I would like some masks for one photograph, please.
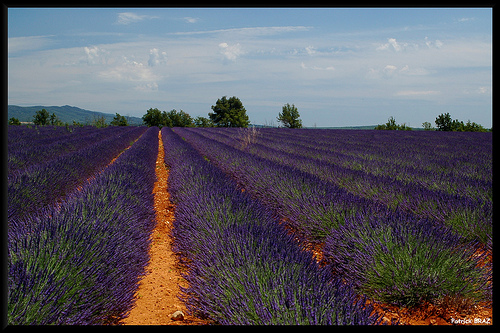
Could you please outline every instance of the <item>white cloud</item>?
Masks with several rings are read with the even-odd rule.
[[[85,47],[83,48],[85,53],[84,62],[85,62],[90,65],[99,64],[106,64],[107,62],[107,58],[109,54],[105,49],[100,48],[97,46],[92,46],[90,47]]]
[[[239,43],[232,45],[228,45],[230,44],[224,42],[219,44],[220,52],[224,55],[226,59],[234,61],[235,59],[244,54]]]
[[[411,66],[407,64],[401,67],[393,65],[386,65],[385,67],[373,68],[369,68],[366,73],[365,77],[369,79],[375,79],[386,78],[384,79],[393,78],[401,78],[407,76],[407,77],[414,76],[422,76],[430,74],[432,72],[424,68]]]
[[[421,44],[420,42],[399,42],[394,38],[388,38],[388,42],[380,45],[375,49],[378,51],[388,50],[392,50],[398,53],[402,51],[409,51],[411,50],[418,51]],[[428,41],[427,36],[425,39],[425,44],[429,47],[433,46],[439,48],[444,44],[441,41],[437,40],[434,42]]]
[[[377,46],[377,50],[385,50],[390,49],[391,45],[393,47],[391,48],[397,52],[401,51],[402,47],[396,40],[395,38],[388,38],[388,43],[383,44],[378,47]]]
[[[148,61],[148,65],[151,67],[161,64],[166,64],[167,59],[166,54],[166,52],[162,52],[160,53],[158,49],[154,48],[150,50],[149,60]]]
[[[430,48],[434,47],[439,49],[443,46],[443,42],[439,40],[435,40],[434,42],[429,40],[427,36],[424,39],[427,47]]]
[[[281,33],[304,31],[312,30],[312,27],[300,26],[274,26],[272,27],[259,27],[239,28],[219,29],[215,30],[199,31],[182,32],[178,32],[166,33],[169,35],[189,35],[212,34],[237,35],[240,36],[256,36],[273,35]]]
[[[159,79],[159,78],[156,74],[152,72],[150,68],[142,63],[136,61],[130,60],[123,56],[123,62],[120,64],[109,68],[99,73],[99,77],[109,81],[121,82],[153,82]]]
[[[440,94],[440,91],[433,90],[421,91],[411,90],[408,90],[404,91],[400,91],[395,94],[397,96],[416,96],[429,95],[433,95]]]
[[[401,47],[397,42],[395,38],[389,38],[388,40],[389,44],[393,47],[396,52],[397,50],[397,52],[401,50]]]
[[[475,20],[475,17],[466,17],[458,19],[459,22],[464,22],[471,21]]]
[[[307,53],[310,55],[312,55],[316,53],[316,51],[314,47],[313,46],[309,46],[305,48]]]
[[[187,17],[182,18],[188,23],[196,23],[199,19],[200,18]]]
[[[119,13],[117,19],[116,24],[126,25],[142,21],[146,19],[151,19],[158,18],[158,16],[143,15],[139,15],[131,12],[125,12],[123,13]]]
[[[8,54],[15,53],[21,51],[32,50],[36,50],[52,44],[52,40],[49,38],[54,35],[50,35],[46,36],[38,36],[18,37],[14,37],[8,38]]]
[[[329,71],[334,71],[335,69],[335,67],[331,66],[324,67],[312,66],[306,66],[303,61],[301,64],[301,68],[306,69],[318,70]]]
[[[479,87],[477,91],[478,91],[479,94],[485,94],[489,92],[491,90],[487,87],[481,86],[483,87]]]
[[[152,83],[148,83],[136,86],[135,88],[134,86],[134,90],[142,92],[147,92],[158,91],[158,84],[155,82],[150,82]]]
[[[396,66],[392,65],[386,65],[384,68],[384,72],[387,73],[392,74],[397,68]]]

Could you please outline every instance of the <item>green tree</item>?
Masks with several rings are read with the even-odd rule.
[[[21,125],[20,121],[18,121],[20,120],[14,117],[11,117],[8,122],[9,125]]]
[[[222,98],[217,100],[216,104],[211,107],[214,112],[210,112],[208,115],[215,125],[219,127],[247,127],[250,123],[248,116],[244,107],[240,99],[234,96],[228,99],[225,95]]]
[[[389,130],[395,130],[399,129],[399,128],[396,122],[394,117],[391,116],[386,124],[386,129]]]
[[[422,126],[426,131],[433,130],[432,125],[430,122],[424,122],[423,124],[422,122]]]
[[[48,112],[44,109],[40,110],[42,111],[37,111],[34,117],[33,123],[36,125],[48,125],[49,123],[49,118],[50,116]]]
[[[191,116],[187,113],[182,110],[178,111],[174,109],[168,112],[163,112],[163,122],[164,126],[173,127],[192,127],[194,126],[194,122]]]
[[[452,131],[454,126],[452,121],[451,116],[449,113],[445,113],[447,114],[442,114],[437,117],[435,121],[438,131]]]
[[[128,126],[128,122],[125,116],[121,116],[120,114],[116,113],[115,117],[113,119],[110,123],[110,125],[115,126]]]
[[[469,119],[465,125],[463,121],[459,121],[458,119],[452,120],[450,114],[446,113],[447,114],[442,114],[437,117],[435,122],[438,128],[438,130],[443,131],[478,132],[486,132],[487,130],[482,125],[471,122]]]
[[[487,129],[485,128],[481,125],[474,122],[470,123],[472,122],[469,120],[468,120],[464,127],[464,131],[477,132],[487,132]]]
[[[412,129],[411,127],[406,125],[406,123],[404,123],[400,125],[399,124],[397,130],[411,131]]]
[[[297,108],[293,103],[291,106],[288,103],[282,107],[282,112],[278,114],[277,120],[282,123],[285,127],[292,128],[302,128],[302,120],[299,119],[300,115]]]
[[[400,125],[397,124],[394,117],[391,116],[386,124],[378,125],[375,128],[375,130],[412,130],[412,128],[408,126],[404,123]]]
[[[201,116],[199,116],[194,119],[194,125],[197,127],[214,127],[214,123],[209,119]]]
[[[156,126],[160,128],[162,127],[164,123],[163,118],[164,118],[161,111],[156,108],[150,108],[144,116],[143,114],[142,120],[143,118],[143,123],[149,127]]]
[[[91,123],[91,126],[94,126],[98,128],[102,128],[107,127],[106,120],[104,116],[99,116],[95,115],[94,114],[93,119]]]
[[[61,120],[54,114],[56,113],[52,113],[52,115],[50,115],[50,124],[54,126],[62,126],[63,124]]]

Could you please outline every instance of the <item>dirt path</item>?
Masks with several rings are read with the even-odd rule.
[[[180,275],[181,270],[177,263],[177,258],[171,248],[172,242],[170,235],[174,214],[175,207],[171,204],[167,187],[168,171],[164,163],[164,149],[160,131],[159,136],[159,151],[156,166],[157,181],[153,189],[157,223],[152,235],[152,244],[150,250],[150,261],[146,269],[146,275],[142,280],[136,294],[136,304],[128,317],[123,320],[121,324],[130,325],[201,325],[210,322],[188,315],[185,306],[177,297],[180,291],[179,286],[187,287],[187,283]],[[175,321],[170,318],[172,314],[179,310],[186,314],[183,321]]]

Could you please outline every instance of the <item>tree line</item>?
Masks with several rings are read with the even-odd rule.
[[[426,122],[422,123],[422,127],[426,130],[449,131],[472,132],[486,132],[489,131],[481,125],[476,123],[469,120],[465,123],[462,121],[457,120],[459,119],[452,120],[450,113],[445,113],[439,115],[435,120],[436,128],[433,128],[431,122]],[[375,128],[377,130],[411,130],[413,129],[405,124],[397,124],[393,116],[391,116],[386,124],[377,125]]]
[[[54,113],[50,114],[45,108],[41,110],[36,112],[33,118],[33,124],[39,126],[44,126],[48,125],[55,126],[84,126],[84,124],[75,121],[71,124],[67,123],[68,122],[63,123]],[[114,119],[108,124],[111,126],[129,126],[128,121],[126,117],[116,113]],[[108,126],[104,116],[96,116],[93,120],[87,124],[93,126],[100,128]],[[22,125],[18,118],[12,117],[8,121],[8,125]]]
[[[241,127],[245,128],[250,125],[250,121],[243,104],[240,99],[235,96],[228,98],[224,96],[216,101],[215,105],[210,106],[213,112],[209,112],[207,117],[198,116],[194,118],[182,110],[178,111],[174,109],[170,111],[161,111],[157,108],[150,108],[142,118],[145,125],[149,126],[168,127]],[[282,107],[282,112],[278,114],[277,120],[285,127],[292,128],[302,128],[302,121],[299,119],[300,115],[297,108],[294,104],[287,104]]]

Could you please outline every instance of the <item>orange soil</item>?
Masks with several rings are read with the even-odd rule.
[[[156,171],[157,181],[154,187],[154,205],[156,213],[156,226],[152,234],[152,244],[150,248],[150,260],[146,269],[146,274],[141,281],[136,294],[135,306],[130,313],[120,324],[131,325],[201,325],[211,323],[211,321],[201,319],[188,315],[184,304],[177,297],[180,291],[179,286],[188,287],[187,283],[181,276],[181,268],[178,264],[177,256],[172,250],[172,241],[171,232],[175,208],[170,201],[167,184],[168,171],[164,163],[164,149],[160,131],[159,136],[159,151],[156,163]],[[183,321],[174,321],[170,317],[177,309],[185,314]]]

